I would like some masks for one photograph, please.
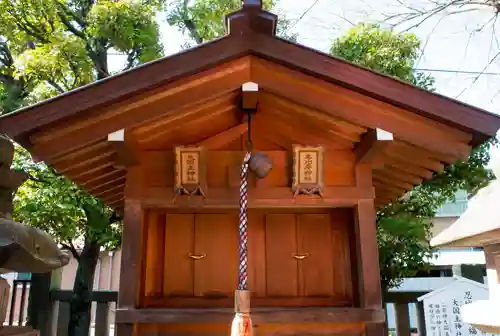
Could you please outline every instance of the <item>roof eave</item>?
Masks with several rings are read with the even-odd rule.
[[[84,111],[101,107],[216,66],[245,55],[252,54],[359,92],[390,104],[398,106],[431,119],[454,126],[473,135],[471,145],[476,146],[495,135],[500,127],[500,116],[416,87],[387,76],[328,55],[324,53],[271,36],[252,32],[246,32],[235,36],[229,35],[182,52],[141,66],[128,71],[85,86],[10,114],[0,118],[0,133],[5,133],[18,142],[28,144],[26,140],[30,134],[44,127],[75,116]],[[70,98],[72,106],[65,105]]]

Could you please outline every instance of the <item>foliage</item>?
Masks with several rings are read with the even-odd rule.
[[[104,206],[102,202],[93,198],[75,184],[42,163],[35,163],[28,152],[20,146],[16,146],[16,153],[13,168],[20,169],[28,173],[31,177],[18,191],[14,200],[14,210],[13,219],[40,228],[54,237],[78,259],[77,247],[73,245],[77,240],[82,242],[86,239],[93,241],[106,248],[113,249],[119,246],[121,237],[119,222],[115,213],[110,209]],[[96,213],[103,213],[100,217]]]
[[[163,48],[159,40],[158,24],[155,20],[155,14],[159,9],[159,3],[143,0],[118,1],[106,0],[93,1],[61,0],[38,1],[34,0],[0,0],[0,35],[2,39],[4,57],[0,59],[0,73],[8,76],[10,80],[20,80],[24,83],[30,83],[30,87],[24,87],[24,97],[35,94],[31,101],[49,97],[55,94],[64,92],[106,77],[110,74],[108,68],[108,52],[113,51],[127,55],[126,70],[138,64],[156,59],[162,55]],[[13,86],[4,78],[3,92],[12,90]],[[23,104],[17,106],[3,105],[3,111],[9,111]]]
[[[127,59],[124,70],[160,57],[164,51],[159,39],[158,23],[154,19],[160,9],[163,1],[139,0],[116,1],[112,0],[82,1],[78,0],[0,0],[0,113],[10,112],[20,107],[31,104],[109,76],[108,57],[110,52],[124,54]],[[16,219],[45,230],[73,254],[78,261],[78,266],[70,308],[71,314],[68,330],[69,335],[88,335],[90,323],[90,296],[97,259],[101,248],[116,248],[120,242],[120,227],[117,215],[103,204],[80,189],[76,185],[45,165],[34,163],[27,153],[18,147],[16,151],[16,165],[30,173],[32,177],[16,194],[14,215]],[[80,241],[82,246],[74,246],[75,241]]]
[[[177,27],[184,34],[189,35],[185,47],[203,43],[214,39],[223,36],[225,32],[224,16],[241,8],[241,0],[196,0],[192,1],[184,0],[170,0],[167,5],[167,20],[170,25]],[[283,14],[278,12],[279,18],[277,25],[277,35],[289,40],[296,40],[297,35],[290,32],[293,25],[292,21],[285,19]],[[271,10],[276,9],[276,1],[272,0],[264,0],[263,5],[266,10]]]
[[[443,172],[434,175],[432,179],[415,188],[403,198],[379,210],[377,217],[377,228],[382,286],[384,290],[399,285],[402,278],[414,276],[419,271],[426,268],[432,256],[432,250],[429,243],[431,237],[432,219],[439,208],[448,200],[453,200],[455,193],[461,189],[473,193],[485,186],[493,177],[493,173],[485,168],[490,159],[489,149],[494,144],[494,139],[472,151],[467,162],[460,161],[455,164],[446,166]],[[420,41],[411,33],[397,33],[384,29],[377,25],[360,24],[352,28],[343,36],[334,41],[330,51],[332,55],[343,58],[357,64],[413,84],[430,91],[434,89],[434,80],[430,75],[412,70],[419,55]]]
[[[434,80],[432,76],[424,73],[413,70],[416,62],[419,56],[420,40],[412,33],[404,33],[396,34],[391,31],[374,24],[360,24],[347,31],[347,33],[334,41],[329,52],[335,56],[348,60],[357,64],[391,76],[403,81],[409,82],[415,85],[431,91],[434,89]]]

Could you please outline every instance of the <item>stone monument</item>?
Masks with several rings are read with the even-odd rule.
[[[57,245],[48,234],[41,230],[12,221],[11,217],[13,196],[20,185],[28,179],[28,174],[11,169],[14,152],[14,144],[7,138],[0,134],[0,274],[12,272],[46,273],[66,265],[69,261],[69,256],[60,250]],[[1,326],[5,320],[9,297],[10,287],[5,279],[0,278],[0,335],[34,336],[39,333],[27,327],[13,327]]]
[[[462,305],[471,303],[474,300],[486,299],[488,296],[488,287],[481,283],[461,277],[455,276],[454,280],[450,283],[443,287],[418,298],[419,301],[423,301],[425,314],[426,334],[429,336],[499,336],[497,334],[481,331],[465,321],[462,316]]]

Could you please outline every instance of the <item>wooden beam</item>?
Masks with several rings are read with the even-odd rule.
[[[116,153],[114,167],[118,168],[125,169],[130,166],[138,164],[139,160],[136,153],[134,142],[131,138],[129,132],[125,132],[125,129],[121,129],[119,130],[108,134],[108,141]]]
[[[271,310],[267,308],[252,308],[252,320],[260,325],[271,324],[282,324],[306,323],[313,321],[316,323],[358,323],[381,322],[385,321],[385,311],[382,309],[365,309],[346,307],[338,308],[334,307],[322,308],[305,308],[288,309],[286,308],[274,308]],[[147,323],[155,323],[167,325],[173,323],[226,323],[231,320],[234,314],[233,310],[225,308],[204,310],[205,309],[163,309],[159,308],[133,309],[128,308],[122,309],[116,309],[116,323],[132,323],[136,324]]]
[[[318,195],[298,195],[294,200],[294,194],[291,189],[287,187],[259,188],[249,189],[249,208],[278,207],[299,207],[317,208],[334,207],[353,206],[361,199],[374,199],[374,190],[371,185],[364,187],[351,187],[329,186],[326,187],[322,198]],[[195,196],[176,196],[173,190],[164,188],[151,187],[143,191],[140,198],[144,206],[148,207],[183,208],[237,208],[239,205],[239,192],[237,188],[209,188],[206,192],[207,197]]]
[[[393,137],[392,133],[383,130],[378,128],[376,129],[371,129],[363,136],[361,140],[357,145],[355,149],[356,162],[359,164],[370,164],[374,168],[378,167],[383,165],[383,161],[384,156],[383,154],[388,146],[393,142]]]
[[[251,110],[256,111],[258,107],[259,103],[259,87],[257,83],[251,82],[247,82],[242,85],[241,90],[241,96],[242,94],[241,103],[241,107],[245,110]]]
[[[248,130],[248,123],[242,123],[227,130],[223,132],[217,134],[198,143],[197,146],[202,147],[208,150],[216,150],[233,141],[245,134]]]

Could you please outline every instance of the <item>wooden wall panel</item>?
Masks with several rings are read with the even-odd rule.
[[[147,229],[146,252],[147,255],[145,269],[145,286],[144,288],[146,296],[152,296],[161,295],[162,291],[163,273],[163,261],[164,255],[163,251],[164,241],[164,228],[165,228],[163,215],[156,211],[150,211],[148,215],[147,224]]]
[[[238,187],[240,171],[243,155],[242,151],[209,151],[206,156],[207,160],[207,180],[208,188]],[[143,187],[174,187],[174,157],[172,151],[145,151],[141,153]],[[349,186],[354,184],[354,156],[351,151],[333,150],[326,150],[325,155],[324,177],[325,185]],[[273,169],[265,179],[255,180],[251,175],[249,184],[251,188],[256,187],[291,187],[292,173],[292,160],[290,152],[277,150],[264,152],[273,160]]]
[[[193,296],[194,282],[193,284],[194,272],[193,260],[189,257],[189,253],[193,253],[194,243],[194,214],[166,214],[165,240],[164,249],[165,256],[164,271],[163,296]]]

